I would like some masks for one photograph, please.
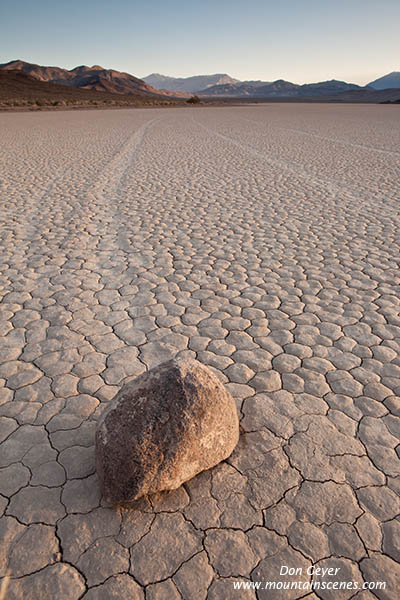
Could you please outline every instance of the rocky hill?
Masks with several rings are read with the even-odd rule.
[[[142,95],[155,95],[160,96],[160,91],[153,88],[147,83],[142,80],[127,73],[121,72],[115,70],[107,69],[97,65],[90,67],[84,65],[76,67],[71,70],[64,69],[59,67],[51,67],[28,63],[20,60],[17,60],[6,63],[0,64],[0,70],[14,70],[22,71],[40,81],[66,85],[78,88],[112,93]]]
[[[0,109],[8,109],[14,107],[30,107],[35,108],[39,107],[82,106],[132,106],[155,105],[177,102],[174,100],[169,100],[160,95],[111,93],[107,90],[82,88],[40,80],[33,76],[20,70],[9,70],[1,69],[0,74]]]

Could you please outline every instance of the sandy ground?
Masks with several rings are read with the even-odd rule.
[[[397,110],[389,106],[277,104],[251,107],[135,110],[0,115],[2,161],[0,166],[1,222],[0,507],[1,575],[10,575],[6,599],[108,600],[113,598],[158,600],[295,599],[395,599],[399,589],[399,484],[400,308],[400,129]],[[243,432],[238,448],[228,460],[171,493],[150,497],[128,511],[108,507],[99,495],[94,462],[94,432],[99,415],[122,383],[177,353],[196,357],[215,371],[237,401]],[[265,591],[265,582],[298,583],[302,589]],[[344,581],[348,589],[306,589],[311,580],[318,585]],[[386,582],[386,590],[356,591],[364,582]],[[258,591],[233,588],[250,580],[261,584]],[[298,569],[296,575],[285,574],[284,566]]]

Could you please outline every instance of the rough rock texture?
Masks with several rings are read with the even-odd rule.
[[[174,359],[155,367],[124,386],[114,399],[110,407],[100,420],[96,434],[96,466],[103,494],[108,501],[117,504],[131,502],[146,494],[175,489],[202,471],[216,465],[231,454],[239,439],[239,422],[235,403],[230,395],[209,368],[194,360],[188,359]]]

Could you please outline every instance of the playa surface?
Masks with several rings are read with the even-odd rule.
[[[271,104],[251,107],[166,109],[0,115],[2,161],[0,168],[1,213],[0,486],[1,575],[11,576],[5,598],[194,600],[251,599],[394,599],[399,588],[399,500],[400,328],[400,126],[397,106]],[[130,510],[110,508],[100,497],[94,462],[94,434],[98,417],[124,381],[177,354],[192,356],[211,367],[231,392],[240,411],[242,435],[234,455],[215,468],[200,475],[177,490],[140,501]],[[306,590],[310,582],[357,582],[343,590]],[[303,589],[265,591],[265,581],[303,582]],[[386,582],[386,589],[356,592],[365,582]],[[233,588],[247,580],[262,583],[258,591]]]

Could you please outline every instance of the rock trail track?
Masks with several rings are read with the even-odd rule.
[[[399,458],[400,410],[400,125],[396,106],[271,104],[248,107],[97,111],[0,115],[2,161],[0,165],[0,539],[0,598],[14,599],[107,600],[205,600],[251,599],[394,600],[400,588]],[[94,433],[99,415],[123,383],[176,354],[192,356],[211,367],[233,395],[241,418],[241,439],[232,456],[211,471],[204,472],[175,491],[146,498],[129,509],[108,507],[99,494],[94,461]],[[235,582],[318,581],[306,568],[339,568],[336,578],[325,575],[323,581],[357,582],[360,589],[234,590]],[[302,569],[301,576],[279,576],[281,565]],[[387,589],[362,590],[363,582],[383,582]]]

